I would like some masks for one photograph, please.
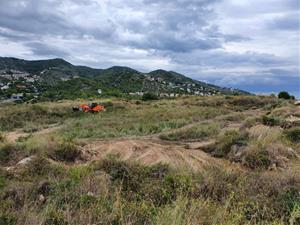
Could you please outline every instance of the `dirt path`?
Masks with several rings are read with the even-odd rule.
[[[11,132],[7,133],[6,136],[7,141],[10,142],[14,143],[15,142],[20,138],[24,138],[29,136],[32,135],[41,135],[48,134],[54,131],[60,129],[58,128],[62,127],[57,124],[52,124],[47,128],[34,132],[30,133],[22,131],[23,130],[18,130]]]

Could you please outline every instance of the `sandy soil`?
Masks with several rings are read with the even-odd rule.
[[[107,140],[94,142],[85,146],[83,150],[83,154],[86,160],[90,161],[99,160],[107,157],[110,155],[117,155],[121,160],[138,162],[147,165],[151,165],[159,163],[165,163],[177,167],[189,168],[193,170],[199,170],[206,166],[221,164],[221,161],[211,157],[200,149],[199,147],[212,142],[192,143],[193,148],[187,147],[189,143],[180,144],[176,144],[154,140],[140,139],[130,139],[128,140]]]

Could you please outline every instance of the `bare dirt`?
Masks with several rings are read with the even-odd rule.
[[[18,130],[11,132],[7,133],[5,136],[7,141],[12,143],[16,142],[19,138],[25,138],[31,135],[41,135],[48,134],[60,128],[61,127],[57,124],[52,124],[54,125],[51,125],[47,128],[34,132],[31,133],[25,132],[22,130]]]
[[[91,161],[100,160],[109,156],[110,155],[118,156],[120,160],[138,162],[147,165],[153,165],[159,163],[169,164],[169,165],[178,167],[189,168],[193,170],[198,170],[202,169],[206,166],[215,165],[219,165],[221,161],[210,156],[197,147],[191,148],[187,147],[187,143],[179,144],[147,139],[128,139],[126,140],[106,140],[94,142],[85,146],[83,150],[83,154],[87,161]],[[193,143],[194,147],[197,143]],[[197,146],[201,146],[200,142]]]

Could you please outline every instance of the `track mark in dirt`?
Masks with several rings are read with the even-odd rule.
[[[54,125],[51,125],[47,128],[34,132],[30,133],[22,131],[23,130],[15,130],[17,131],[10,132],[6,134],[6,138],[8,142],[16,142],[19,138],[23,138],[27,137],[31,135],[43,135],[48,134],[54,131],[60,129],[58,128],[62,127],[57,124],[52,124]]]
[[[165,163],[177,167],[181,167],[190,168],[195,171],[202,169],[206,166],[213,165],[218,165],[223,161],[211,157],[203,151],[194,149],[186,149],[184,144],[182,145],[168,143],[162,142],[156,142],[152,140],[143,139],[131,139],[129,140],[109,140],[97,141],[87,145],[83,149],[83,154],[85,159],[89,161],[101,160],[111,154],[118,155],[121,160],[128,161],[133,161],[141,163],[145,165],[153,165],[159,163]]]

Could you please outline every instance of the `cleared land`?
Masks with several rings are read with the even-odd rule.
[[[96,114],[72,113],[72,106],[78,105],[82,101],[64,101],[57,103],[46,103],[2,106],[0,113],[0,224],[173,224],[300,224],[300,108],[291,102],[269,97],[238,96],[236,97],[192,97],[144,102],[132,100],[112,99],[100,99],[107,107],[107,111]]]

